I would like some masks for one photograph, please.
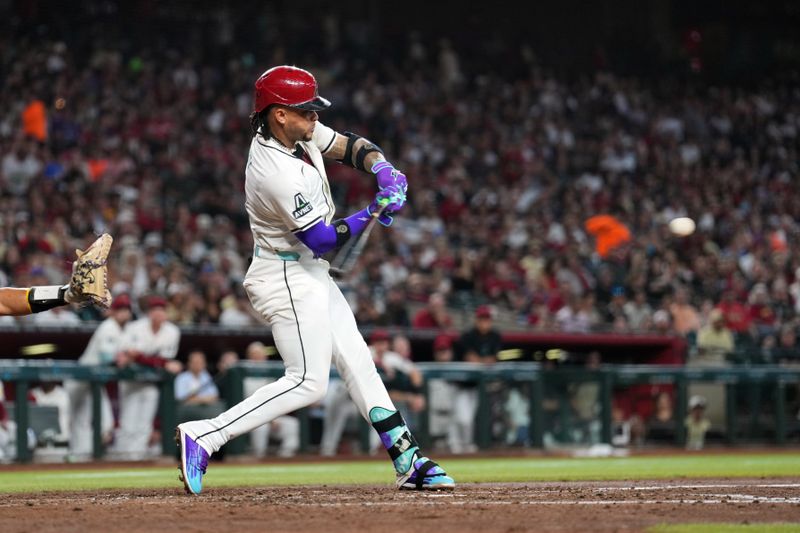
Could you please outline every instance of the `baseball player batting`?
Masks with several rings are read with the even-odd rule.
[[[407,178],[385,159],[379,147],[354,133],[340,134],[318,122],[318,113],[332,104],[318,95],[316,79],[307,71],[287,65],[267,70],[255,83],[255,100],[251,123],[253,134],[246,170],[246,206],[255,243],[254,257],[243,283],[252,305],[271,325],[274,341],[285,365],[285,375],[217,417],[179,424],[176,434],[181,456],[181,478],[188,493],[200,494],[209,457],[230,440],[276,418],[321,400],[327,389],[330,364],[333,360],[362,416],[373,425],[394,464],[399,489],[451,489],[456,485],[440,466],[424,456],[383,385],[348,303],[329,274],[329,264],[319,256],[342,245],[362,232],[374,216],[386,227],[406,200]],[[323,162],[323,156],[377,177],[378,192],[370,205],[346,218],[334,219],[335,210]]]

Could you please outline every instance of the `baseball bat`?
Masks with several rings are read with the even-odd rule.
[[[381,203],[380,208],[371,215],[371,219],[361,234],[355,239],[351,240],[343,246],[331,262],[329,270],[332,275],[337,278],[341,278],[350,272],[361,254],[378,219],[388,205],[388,201]]]

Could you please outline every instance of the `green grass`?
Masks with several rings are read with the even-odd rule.
[[[693,523],[691,524],[674,524],[653,526],[647,529],[647,533],[746,533],[750,532],[769,533],[796,533],[800,532],[800,525],[796,524],[780,523],[733,524],[719,523]]]
[[[617,458],[454,458],[443,461],[443,465],[458,482],[515,482],[538,481],[617,480],[720,477],[800,477],[800,454],[726,454],[722,455],[687,455]],[[297,485],[318,484],[392,484],[393,472],[388,461],[320,462],[316,463],[239,465],[211,464],[204,485],[209,487]],[[178,487],[177,469],[173,467],[131,467],[115,469],[71,469],[4,472],[0,469],[0,493],[57,490],[92,490],[101,489]]]

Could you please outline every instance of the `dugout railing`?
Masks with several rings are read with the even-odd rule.
[[[800,390],[800,370],[776,366],[707,368],[648,365],[603,365],[595,370],[576,368],[543,369],[538,363],[499,363],[490,366],[468,363],[418,363],[419,367],[425,377],[424,393],[426,397],[426,406],[430,407],[429,383],[433,379],[474,383],[478,391],[478,407],[476,419],[476,443],[482,450],[491,446],[490,384],[499,383],[525,385],[529,405],[530,427],[530,444],[540,449],[544,444],[545,415],[543,407],[546,392],[554,390],[564,403],[566,391],[570,385],[583,382],[594,382],[599,386],[598,412],[603,442],[608,443],[612,440],[612,403],[615,390],[639,384],[670,385],[675,389],[674,444],[682,447],[687,439],[683,422],[688,413],[689,383],[717,383],[727,388],[725,411],[725,439],[728,444],[735,444],[739,419],[736,415],[741,393],[752,407],[759,395],[758,391],[768,387],[772,392],[773,414],[772,442],[778,446],[786,443],[790,419],[787,415],[787,401],[786,388],[792,384]],[[283,373],[283,366],[277,362],[258,363],[242,362],[228,370],[227,402],[230,406],[243,399],[243,382],[246,377],[279,378]],[[302,409],[297,414],[301,422],[301,451],[308,451],[308,410]],[[420,420],[416,433],[421,442],[428,443],[430,432],[427,413]],[[228,453],[239,454],[244,452],[247,443],[241,438],[228,443]],[[368,426],[363,421],[362,447],[366,452]],[[751,416],[756,416],[757,410],[752,408]],[[330,375],[337,376],[333,369]]]
[[[163,428],[171,428],[175,426],[174,376],[162,370],[139,366],[133,366],[123,369],[107,366],[87,366],[68,361],[0,360],[0,381],[13,383],[14,389],[14,414],[16,426],[17,462],[29,462],[33,454],[26,445],[28,441],[27,431],[30,426],[28,393],[33,385],[40,382],[59,382],[70,379],[89,383],[91,392],[92,404],[93,447],[92,455],[96,459],[102,458],[104,454],[100,425],[101,401],[101,390],[108,382],[123,381],[149,382],[158,385],[160,390],[158,414]],[[176,450],[173,431],[162,431],[162,450],[165,455],[173,455]]]
[[[615,391],[638,384],[667,385],[673,387],[675,400],[674,445],[683,446],[686,437],[683,424],[688,408],[689,384],[694,383],[715,383],[726,387],[725,414],[725,440],[732,445],[737,441],[737,426],[742,420],[736,413],[741,404],[755,406],[763,397],[763,391],[769,391],[772,413],[770,439],[776,445],[785,445],[789,431],[798,429],[795,417],[788,414],[787,389],[791,388],[796,398],[800,385],[800,369],[775,366],[712,368],[644,365],[602,365],[599,369],[569,368],[545,369],[537,363],[496,363],[490,366],[467,363],[418,363],[425,377],[424,393],[429,401],[429,383],[434,379],[475,384],[479,397],[476,421],[476,443],[481,449],[491,446],[490,388],[496,390],[498,384],[522,386],[527,396],[530,419],[530,446],[540,447],[544,445],[545,396],[554,395],[563,403],[569,388],[575,384],[588,382],[597,384],[598,417],[602,442],[611,442],[613,428],[612,403]],[[63,361],[0,360],[0,381],[13,383],[17,432],[17,459],[23,462],[31,460],[31,453],[24,444],[29,423],[28,392],[36,382],[73,379],[89,383],[92,396],[94,458],[103,457],[100,426],[101,392],[106,383],[122,380],[143,381],[158,384],[160,389],[159,413],[163,453],[170,456],[176,452],[171,430],[176,421],[176,404],[174,400],[173,376],[163,371],[144,367],[117,368],[101,366],[85,366]],[[254,363],[244,361],[230,368],[220,383],[228,406],[244,399],[244,381],[247,377],[278,378],[284,374],[281,362]],[[301,423],[301,451],[309,451],[309,412],[304,408],[297,413]],[[428,413],[420,418],[416,432],[420,442],[429,443]],[[234,455],[246,452],[246,442],[240,437],[229,443],[225,452]],[[369,427],[363,422],[362,443],[367,446]],[[757,409],[751,408],[751,416],[755,417]]]

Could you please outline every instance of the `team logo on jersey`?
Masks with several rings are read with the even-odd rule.
[[[312,205],[305,199],[301,193],[296,193],[294,199],[295,209],[292,214],[295,219],[298,219],[312,211]]]

